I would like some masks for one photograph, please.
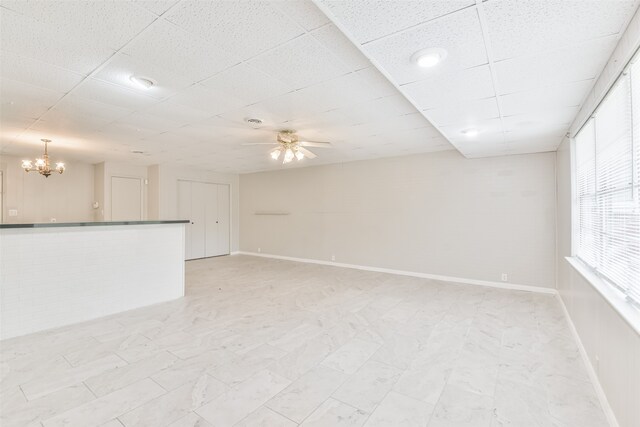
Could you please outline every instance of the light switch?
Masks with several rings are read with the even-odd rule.
[[[8,211],[8,215],[11,217],[19,216],[18,215],[18,210],[16,209],[9,209]]]

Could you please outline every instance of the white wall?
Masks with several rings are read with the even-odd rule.
[[[464,159],[456,150],[437,153],[241,175],[240,219],[242,232],[240,240],[240,250],[286,256],[330,261],[333,254],[336,262],[477,280],[500,281],[503,272],[508,274],[510,283],[554,288],[555,251],[555,153],[476,159]],[[289,215],[255,215],[255,211],[288,211]]]
[[[91,206],[94,195],[94,166],[86,163],[67,163],[65,172],[61,175],[56,173],[47,178],[35,172],[25,173],[21,166],[21,158],[10,156],[0,156],[0,168],[3,172],[4,198],[2,206],[3,210],[2,220],[6,223],[20,223],[49,222],[53,217],[58,222],[89,221],[93,220],[94,213]],[[7,212],[11,209],[18,210],[18,216],[10,217]]]
[[[558,239],[557,284],[558,290],[573,322],[620,426],[625,427],[635,427],[640,419],[640,342],[640,337],[618,314],[609,304],[563,257],[571,256],[571,176],[569,144],[566,139],[557,151],[557,227]]]
[[[188,168],[178,168],[165,165],[154,165],[149,168],[149,212],[156,216],[149,215],[149,219],[189,219],[187,218],[178,218],[178,180],[188,180],[229,185],[231,194],[231,211],[230,215],[231,239],[230,244],[232,253],[239,250],[239,196],[240,192],[239,183],[239,176],[235,174],[224,174],[212,172],[195,170]]]

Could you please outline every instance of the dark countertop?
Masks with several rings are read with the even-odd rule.
[[[0,224],[0,229],[31,228],[40,228],[63,227],[74,227],[97,226],[110,226],[133,225],[145,225],[168,224],[184,224],[189,223],[189,220],[162,220],[158,221],[120,221],[98,222],[80,222],[58,223],[57,222],[43,223],[7,224]]]

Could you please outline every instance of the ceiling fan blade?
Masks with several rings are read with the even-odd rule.
[[[305,141],[299,141],[299,145],[305,146],[308,147],[327,148],[331,148],[332,144],[329,142],[325,142]]]
[[[305,148],[298,146],[298,151],[302,152],[307,158],[312,159],[317,157],[315,154]]]
[[[275,142],[257,142],[255,143],[246,143],[240,144],[244,146],[261,145],[276,145],[279,143]]]

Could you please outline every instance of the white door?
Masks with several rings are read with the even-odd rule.
[[[218,228],[217,243],[217,255],[226,255],[230,253],[230,190],[229,185],[222,184],[217,186],[217,224]]]
[[[206,219],[206,256],[209,257],[219,255],[218,250],[218,220],[217,216],[218,204],[218,193],[217,191],[218,185],[209,183],[204,185],[204,191]]]
[[[138,221],[142,220],[142,178],[120,177],[113,176],[111,182],[111,221]]]
[[[191,259],[202,258],[206,256],[206,238],[205,240],[206,227],[205,196],[206,184],[198,182],[191,182],[191,221],[192,225],[191,242]]]
[[[187,260],[229,254],[229,232],[230,228],[229,208],[230,204],[229,186],[209,183],[186,181],[178,180],[178,214],[181,219],[186,219],[190,221],[186,227],[186,247],[185,256]]]
[[[178,205],[177,210],[179,219],[185,220],[189,220],[185,227],[185,257],[187,260],[193,258],[191,252],[192,217],[191,214],[191,182],[179,180],[178,183]]]

